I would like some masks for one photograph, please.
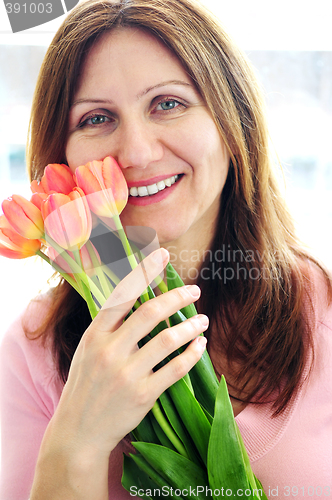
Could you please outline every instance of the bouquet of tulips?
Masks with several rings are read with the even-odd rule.
[[[244,496],[255,499],[266,499],[261,484],[253,474],[245,448],[233,414],[224,377],[218,382],[206,350],[201,358],[188,374],[163,393],[143,420],[132,432],[132,442],[137,453],[124,456],[123,486],[129,491],[138,493],[140,497],[149,500],[160,497],[160,490],[165,495],[174,493],[179,499],[192,495],[201,499],[209,497],[218,498],[225,491],[227,496]],[[104,263],[93,241],[94,227],[105,226],[116,236],[123,246],[126,261],[133,269],[145,255],[141,247],[129,242],[119,217],[128,200],[128,188],[121,170],[113,158],[108,157],[101,161],[93,161],[76,169],[74,175],[65,164],[51,164],[47,166],[40,182],[34,180],[31,184],[31,200],[15,195],[1,203],[4,214],[0,216],[0,255],[18,259],[38,255],[49,263],[86,300],[92,319],[96,316],[120,279],[114,268]],[[184,284],[169,262],[166,269],[167,286],[161,278],[155,282],[162,293]],[[198,313],[192,303],[169,318],[170,326],[175,325]],[[135,308],[155,296],[152,288],[148,287],[135,304]],[[169,325],[163,320],[141,343],[145,343]]]

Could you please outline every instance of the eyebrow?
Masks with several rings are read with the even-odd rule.
[[[137,100],[141,98],[145,95],[149,93],[151,91],[157,88],[163,87],[167,85],[178,85],[190,87],[194,87],[191,84],[180,80],[170,80],[168,81],[162,82],[147,88],[136,96]],[[107,99],[106,99],[81,98],[83,99],[78,99],[75,101],[73,103],[70,107],[70,109],[80,104],[87,103],[101,104],[102,103],[110,104],[114,104],[114,101]]]
[[[137,95],[137,99],[141,98],[142,97],[151,91],[157,88],[159,88],[168,85],[172,85],[170,84],[176,85],[187,86],[191,87],[193,86],[189,83],[179,80],[168,80],[170,81],[162,82],[153,86],[149,87],[139,94]]]

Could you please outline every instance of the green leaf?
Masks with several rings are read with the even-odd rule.
[[[121,482],[123,487],[132,495],[137,493],[138,489],[142,489],[145,491],[152,489],[152,490],[158,486],[145,472],[140,469],[134,460],[130,457],[124,454],[123,468],[123,472]],[[145,500],[154,500],[151,496],[144,495],[138,495]]]
[[[174,314],[169,317],[170,325],[173,326],[174,326],[183,322],[184,321],[186,321],[187,317],[179,310]]]
[[[257,479],[252,470],[248,454],[246,449],[239,429],[235,420],[238,442],[241,449],[242,455],[246,470],[248,479],[252,492],[252,498],[257,500],[267,500],[267,497],[259,480]],[[258,490],[263,491],[261,496]]]
[[[182,421],[174,405],[170,396],[166,391],[160,396],[159,400],[167,417],[169,422],[183,444],[191,461],[193,461],[199,465],[203,464],[199,457],[199,454],[190,436],[182,422]]]
[[[148,442],[157,443],[159,444],[160,442],[156,434],[151,421],[151,412],[149,412],[144,418],[132,432],[132,433],[137,441],[141,441]]]
[[[212,490],[224,488],[225,490],[230,489],[232,492],[232,496],[236,496],[237,489],[245,490],[250,488],[246,467],[238,437],[237,425],[234,418],[232,406],[229,397],[225,378],[222,376],[216,398],[215,413],[210,435],[208,451],[208,472],[209,482]]]
[[[199,361],[194,366],[189,373],[195,396],[199,402],[207,411],[212,416],[214,415],[215,401],[219,385],[219,383],[214,371],[213,366],[208,353],[206,349]]]
[[[210,424],[212,425],[213,421],[213,418],[207,410],[200,404],[201,407]]]
[[[168,263],[166,267],[167,286],[169,290],[171,290],[178,287],[184,286],[184,283],[178,274],[175,270],[171,263]],[[187,318],[189,318],[197,314],[197,311],[193,303],[180,310],[183,315]]]
[[[190,371],[189,373],[195,396],[200,403],[208,412],[212,417],[214,413],[215,400],[219,384],[212,363],[207,350],[205,350],[201,358]],[[171,324],[178,324],[186,319],[191,317],[198,313],[193,303],[182,309],[170,317]],[[183,281],[170,263],[168,263],[166,268],[168,289],[173,289],[184,285]]]
[[[257,497],[262,499],[263,500],[268,500],[268,498],[264,491],[262,484],[256,476],[254,476],[256,481],[257,486],[257,490],[258,489],[262,490],[262,496],[258,495],[257,495],[256,499]]]
[[[186,458],[173,451],[154,444],[138,442],[140,443],[134,443],[135,447],[151,466],[174,488],[182,491],[186,489],[190,492],[190,487],[196,490],[197,486],[205,488],[203,492],[196,492],[195,498],[206,500],[205,487],[208,487],[206,471]]]
[[[158,440],[153,441],[149,441],[149,442],[153,442],[158,445],[158,441],[159,441],[161,445],[168,448],[173,450],[174,451],[176,450],[172,443],[165,433],[162,429],[152,413],[153,412],[149,412],[150,419],[155,433],[158,437]],[[148,442],[145,439],[141,441]]]
[[[167,390],[181,418],[183,423],[190,435],[205,465],[207,464],[207,452],[210,433],[211,429],[211,425],[198,402],[191,392],[186,383],[183,379],[180,379]]]
[[[139,470],[144,472],[148,476],[151,485],[154,484],[158,489],[163,488],[170,488],[171,486],[169,482],[159,473],[157,469],[146,460],[142,454],[138,453],[136,454],[130,454],[130,457],[135,463],[138,466]],[[160,449],[166,449],[160,445],[156,445],[149,443],[134,443],[139,445],[142,444],[146,444],[152,446],[159,446]],[[148,481],[146,481],[145,484],[148,485]],[[158,459],[160,460],[160,454]],[[140,475],[138,481],[140,481]]]

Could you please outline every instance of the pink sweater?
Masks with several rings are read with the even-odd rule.
[[[308,382],[299,393],[294,403],[281,416],[272,419],[270,405],[249,405],[236,417],[256,476],[260,479],[269,497],[294,498],[332,497],[332,307],[327,308],[323,297],[318,297],[315,365]],[[43,346],[39,340],[29,341],[22,330],[22,315],[9,328],[2,342],[0,366],[1,372],[1,419],[2,441],[1,500],[28,500],[40,443],[46,427],[56,408],[63,386],[57,375],[49,346]],[[111,454],[109,482],[110,499],[119,500],[133,498],[120,484],[122,470],[122,453],[130,451],[130,444],[124,439]],[[24,317],[28,319],[30,328],[36,327],[47,308],[48,300],[44,298],[38,302],[31,303]]]

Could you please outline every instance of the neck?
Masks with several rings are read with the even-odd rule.
[[[210,227],[206,227],[204,232],[199,232],[192,228],[194,230],[189,231],[176,240],[162,244],[170,252],[170,262],[178,273],[186,285],[195,284],[199,276],[200,268],[205,256],[211,247],[214,235],[214,224],[210,223]]]

